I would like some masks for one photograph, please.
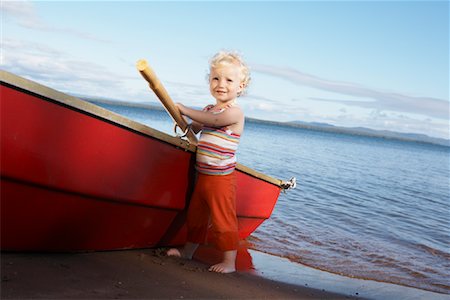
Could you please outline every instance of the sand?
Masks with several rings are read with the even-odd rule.
[[[352,299],[352,297],[316,289],[279,282],[255,275],[251,268],[241,261],[238,272],[230,274],[218,274],[207,271],[209,264],[196,260],[190,261],[164,256],[163,249],[143,249],[139,250],[129,250],[81,253],[1,253],[1,299],[22,299],[26,298],[43,299]],[[215,258],[209,256],[210,260]]]

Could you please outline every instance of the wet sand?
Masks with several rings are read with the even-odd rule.
[[[1,253],[1,299],[22,299],[26,298],[43,299],[201,299],[355,299],[352,297],[321,290],[274,281],[254,274],[246,258],[239,258],[239,272],[228,274],[218,274],[207,271],[208,264],[197,260],[189,261],[163,256],[163,249],[134,250],[80,253]],[[206,251],[202,254],[209,260],[215,260],[214,256]]]

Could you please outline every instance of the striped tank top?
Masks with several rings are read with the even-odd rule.
[[[197,147],[196,162],[196,168],[198,172],[210,175],[226,175],[232,173],[236,166],[236,158],[235,154],[239,144],[240,139],[240,135],[234,133],[226,127],[218,128],[203,126]],[[210,105],[203,110],[208,111],[214,106]],[[227,107],[215,113],[222,113]]]

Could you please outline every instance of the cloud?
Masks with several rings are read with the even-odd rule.
[[[45,25],[36,13],[33,3],[30,1],[2,1],[1,7],[2,17],[11,20],[16,21],[18,25],[23,27],[34,28],[38,29],[47,27]]]
[[[368,88],[358,84],[328,80],[289,68],[283,68],[264,65],[254,65],[251,70],[253,71],[281,78],[300,85],[349,96],[372,99],[374,101],[357,101],[315,98],[309,98],[314,100],[321,101],[337,102],[342,104],[372,109],[387,110],[407,113],[411,113],[429,116],[434,118],[449,119],[449,102],[445,100],[429,97],[418,97]]]
[[[203,85],[189,84],[181,82],[167,81],[167,83],[162,83],[164,84],[169,94],[173,99],[174,101],[187,103],[188,100],[189,105],[198,106],[203,106],[207,104],[206,102],[211,98],[209,91],[209,86],[206,84]]]
[[[246,97],[244,98],[249,98],[249,99],[261,101],[267,103],[268,105],[271,104],[275,104],[273,105],[279,104],[279,101],[277,101],[273,99],[261,96],[252,93],[244,96]]]
[[[369,113],[370,119],[362,116],[349,113],[343,113],[337,116],[329,118],[327,121],[339,126],[352,127],[364,127],[379,130],[387,130],[406,133],[410,133],[423,134],[446,139],[450,138],[449,134],[450,134],[448,126],[444,120],[440,121],[437,119],[424,118],[420,119],[403,114],[394,112],[388,113],[384,111],[377,110],[373,110]]]
[[[64,91],[81,93],[88,95],[101,95],[109,97],[117,96],[125,87],[124,81],[137,78],[129,78],[125,76],[118,76],[100,65],[86,61],[81,61],[73,58],[69,55],[42,44],[30,42],[25,42],[7,38],[4,38],[2,42],[2,69],[34,80],[53,88]]]
[[[4,37],[2,41],[2,54],[1,61],[3,70],[25,77],[44,85],[66,93],[87,96],[93,96],[133,102],[158,102],[157,98],[142,78],[137,72],[124,75],[126,72],[117,73],[100,64],[86,60],[78,59],[67,53],[37,42],[23,41]],[[168,81],[163,83],[172,99],[177,102],[185,102],[189,100],[188,104],[194,106],[203,106],[211,102],[208,85],[197,85]],[[131,64],[130,69],[135,72],[135,67]]]
[[[104,43],[111,43],[111,41],[105,40],[89,33],[79,31],[69,28],[64,28],[52,26],[39,17],[34,5],[31,1],[1,1],[1,12],[2,18],[16,23],[20,26],[29,29],[42,31],[74,36],[83,39]]]

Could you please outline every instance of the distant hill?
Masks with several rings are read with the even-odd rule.
[[[424,134],[408,133],[403,133],[385,130],[377,130],[361,127],[345,127],[335,126],[327,123],[315,122],[294,121],[286,122],[280,122],[257,119],[247,117],[246,119],[251,122],[293,127],[319,131],[343,134],[357,135],[405,141],[427,143],[450,147],[450,140],[431,137]],[[117,100],[112,100],[96,97],[82,96],[78,95],[78,97],[86,101],[94,103],[102,103],[121,106],[128,106],[146,108],[156,110],[164,110],[160,103],[133,103]]]

